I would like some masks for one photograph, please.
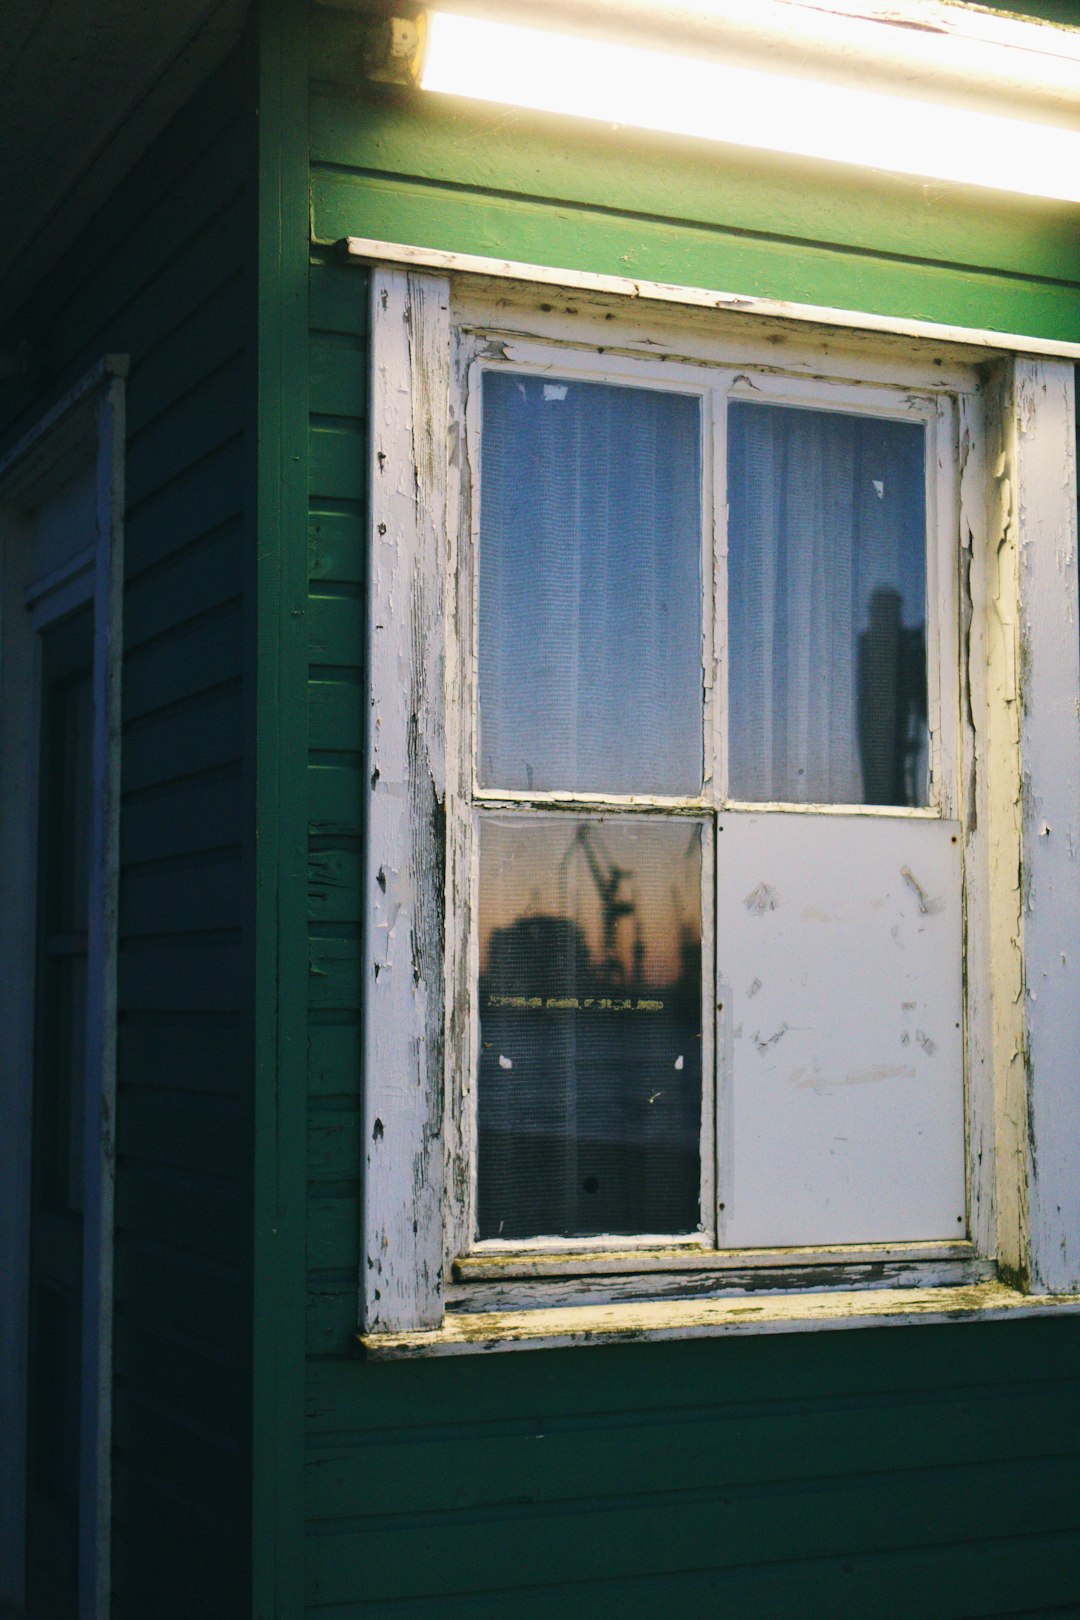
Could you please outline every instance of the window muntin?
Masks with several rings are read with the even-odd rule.
[[[474,782],[467,821],[474,844],[483,837],[481,805],[510,816],[518,829],[515,836],[524,848],[536,834],[540,816],[564,821],[560,844],[571,845],[577,823],[571,820],[574,804],[587,804],[608,821],[630,809],[656,814],[663,809],[674,820],[712,806],[713,814],[701,822],[703,866],[711,873],[724,854],[717,841],[717,813],[725,811],[725,827],[733,831],[740,814],[740,799],[749,809],[754,797],[738,774],[731,711],[740,689],[732,667],[739,648],[739,615],[732,612],[732,504],[730,445],[738,441],[740,412],[770,410],[783,427],[796,416],[817,441],[819,461],[825,462],[836,441],[859,441],[864,451],[877,454],[872,469],[863,469],[869,497],[884,504],[874,484],[905,487],[908,512],[892,525],[891,574],[855,567],[864,530],[873,537],[873,523],[839,525],[839,549],[848,551],[848,570],[862,590],[847,586],[850,622],[845,640],[848,723],[846,774],[818,801],[792,770],[782,784],[791,791],[754,817],[760,854],[766,857],[773,837],[783,840],[790,816],[825,807],[831,814],[868,814],[867,808],[898,817],[940,816],[952,802],[955,741],[947,704],[942,705],[941,649],[955,661],[954,629],[949,621],[950,589],[935,604],[932,585],[937,576],[934,552],[940,520],[952,497],[951,472],[943,469],[944,456],[951,455],[952,400],[905,389],[799,378],[769,371],[736,373],[722,366],[696,366],[675,361],[646,361],[619,354],[590,353],[557,344],[518,343],[513,356],[493,360],[481,334],[464,336],[461,373],[469,430],[472,510],[465,527],[473,539],[462,560],[466,573],[473,569],[474,650],[471,665],[479,671],[473,696],[463,693],[466,709],[473,705],[475,736],[485,736],[485,705],[499,700],[496,682],[484,673],[498,666],[490,648],[500,635],[514,646],[520,663],[528,666],[521,649],[529,643],[510,611],[499,625],[496,593],[485,589],[485,548],[503,542],[508,523],[487,523],[484,510],[490,441],[483,407],[501,388],[504,398],[532,389],[537,408],[562,406],[574,389],[587,396],[587,390],[665,395],[685,406],[690,395],[701,424],[702,590],[700,607],[693,613],[693,634],[701,639],[702,692],[686,710],[703,722],[704,791],[658,793],[625,777],[621,786],[597,789],[598,775],[576,784],[569,773],[551,772],[546,790],[533,772],[532,787],[494,785],[488,781],[488,768],[464,745],[473,763],[465,766],[463,780]],[[644,1210],[637,1224],[627,1217],[625,1207],[607,1233],[626,1245],[655,1243],[657,1239],[713,1245],[766,1246],[773,1243],[809,1244],[960,1239],[964,1236],[963,1041],[951,1039],[960,1031],[959,860],[955,860],[947,903],[937,894],[930,897],[936,909],[949,913],[935,932],[939,943],[932,948],[920,941],[928,980],[935,980],[956,1003],[948,1040],[930,1038],[920,1050],[925,1063],[931,1049],[939,1051],[932,1082],[920,1074],[911,1088],[917,1102],[894,1148],[877,1157],[866,1152],[868,1137],[863,1128],[853,1133],[855,1155],[874,1167],[869,1176],[854,1175],[855,1194],[847,1200],[841,1222],[818,1219],[814,1202],[830,1204],[831,1191],[816,1172],[804,1187],[810,1209],[792,1224],[746,1220],[734,1190],[748,1186],[735,1161],[736,1140],[730,1124],[737,1094],[750,1078],[736,1048],[752,1032],[734,1018],[741,965],[724,952],[725,916],[718,910],[712,877],[707,881],[702,910],[705,1004],[716,1006],[716,1015],[701,1021],[700,1224],[692,1234],[682,1219],[658,1229]],[[461,1101],[474,1112],[464,1135],[471,1144],[473,1210],[457,1227],[458,1239],[450,1251],[457,1254],[479,1243],[481,1249],[543,1245],[592,1248],[603,1240],[578,1207],[569,1215],[566,1188],[546,1206],[534,1202],[532,1218],[507,1219],[506,1207],[496,1215],[492,1189],[506,1168],[494,1146],[492,1101],[500,1093],[484,1029],[485,974],[490,979],[489,956],[474,858],[470,913],[482,913],[478,930],[466,919],[462,937],[472,939],[465,952],[472,966],[466,980],[456,980],[474,1006],[471,1014],[458,1011],[473,1027],[472,1087],[467,1085]],[[899,682],[895,677],[898,637],[893,602],[888,602],[892,648],[891,684],[865,668],[867,643],[875,650],[869,611],[875,585],[883,592],[900,589],[909,672],[902,748],[889,751],[866,739],[865,699],[862,739],[858,735],[858,681],[861,652],[864,682],[874,675],[886,688],[885,710],[892,704],[892,740],[896,738]],[[910,1220],[893,1220],[893,1213],[883,1215],[886,1226],[865,1210],[874,1202],[876,1180],[898,1172],[912,1142],[917,1143],[925,1129],[940,1127],[934,1103],[943,1088],[947,1093],[947,1140],[941,1148],[948,1168],[942,1200],[949,1205],[948,1223],[933,1199],[914,1198],[917,1211]],[[905,1109],[899,1093],[915,1072],[903,1053],[900,1062],[877,1064],[877,1081],[892,1093],[884,1102],[883,1118]],[[577,471],[586,470],[598,488],[614,483],[590,463],[587,453],[579,452],[560,465],[557,480],[568,493]],[[915,893],[903,883],[883,883],[862,898],[871,910],[899,904]],[[816,1110],[820,1139],[809,1143],[811,1156],[823,1163],[831,1152],[823,1134],[835,1126],[836,1112],[823,1105]],[[898,785],[897,801],[889,802],[886,791],[864,788],[863,776],[868,753],[880,779],[891,765],[888,787]],[[838,480],[831,493],[834,511],[859,504],[849,471],[846,488]],[[833,609],[829,589],[839,574],[834,558],[828,567],[818,558],[822,587],[816,600]],[[777,1031],[757,1029],[753,1045],[759,1059],[776,1057],[772,1041]],[[826,953],[821,973],[844,973],[849,965],[844,950]],[[574,1163],[576,1135],[564,1114],[563,1155]],[[512,994],[525,1000],[548,999],[542,988],[523,982]],[[776,1176],[757,1206],[762,1211],[784,1190]],[[533,909],[551,923],[570,920],[546,903]],[[516,1146],[518,1175],[528,1156],[525,1128]],[[759,1162],[768,1163],[770,1147],[757,1122]],[[600,1179],[585,1170],[575,1194],[579,1204],[589,1202],[583,1181]],[[827,1044],[832,1038],[825,1021],[818,1020],[812,1037]],[[609,589],[618,586],[618,568],[610,568],[599,578]],[[572,511],[582,511],[580,493],[564,494],[564,505]],[[821,1067],[817,1051],[804,1052],[804,1071]],[[530,441],[532,485],[537,486],[536,435]],[[541,1154],[524,1178],[543,1181]],[[520,500],[526,534],[535,501]],[[510,1135],[503,1113],[499,1145],[504,1152]],[[837,641],[834,625],[819,640],[824,648]],[[868,1017],[886,1019],[885,1007],[867,1006]],[[564,1098],[568,1092],[564,1075],[551,1089]],[[919,633],[920,610],[931,614],[930,626]],[[954,704],[955,675],[949,673],[944,680]],[[880,566],[880,534],[877,548],[862,546]],[[598,758],[604,733],[601,725],[591,757]],[[837,861],[843,866],[843,838],[834,841]],[[511,481],[504,451],[498,476]],[[535,610],[526,593],[518,591],[527,615]],[[892,977],[885,962],[880,979],[892,989]],[[661,1088],[662,1077],[658,1069],[648,1095]],[[753,996],[754,971],[744,976]],[[813,1096],[823,1096],[820,1083],[809,1087]],[[729,904],[741,904],[747,897],[727,896]],[[541,1089],[535,1074],[531,1082],[534,1097]],[[956,832],[950,827],[947,835],[956,851]],[[642,727],[634,741],[640,745],[648,730]],[[895,933],[900,924],[899,913],[890,919]],[[852,449],[844,461],[849,470],[855,455]],[[815,1117],[802,1109],[804,1125]],[[814,518],[819,529],[824,526],[821,512]],[[618,732],[608,719],[608,735]],[[728,782],[734,765],[737,780]],[[758,945],[767,932],[758,930]],[[955,1225],[958,1206],[962,1224]]]

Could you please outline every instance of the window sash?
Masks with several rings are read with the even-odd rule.
[[[717,1062],[725,1032],[712,1015],[704,1018],[701,1232],[684,1236],[643,1233],[613,1238],[539,1236],[509,1241],[476,1238],[478,1013],[475,993],[479,978],[477,815],[483,809],[524,813],[584,810],[631,813],[707,814],[703,851],[703,965],[706,1008],[722,999],[716,980],[715,826],[718,813],[741,809],[795,816],[813,814],[950,819],[957,802],[958,715],[957,583],[948,558],[956,528],[956,488],[953,465],[957,435],[957,404],[951,394],[899,384],[844,381],[720,363],[684,363],[517,338],[512,347],[492,333],[463,326],[456,332],[453,404],[465,449],[452,496],[449,574],[457,592],[450,616],[447,693],[466,693],[448,722],[457,757],[450,769],[449,848],[449,909],[447,1115],[450,1176],[457,1191],[447,1223],[444,1259],[449,1269],[463,1257],[537,1252],[597,1255],[613,1248],[645,1254],[659,1247],[716,1255],[722,1213],[717,1209],[719,1092],[726,1079]],[[700,400],[702,432],[703,793],[691,796],[612,794],[558,790],[523,792],[481,785],[477,768],[479,491],[483,371],[494,370],[690,393]],[[925,434],[925,540],[929,771],[929,803],[921,807],[738,803],[727,795],[725,748],[727,608],[726,594],[727,402],[745,399],[921,423]]]
[[[458,568],[467,570],[469,598],[458,595],[458,610],[467,606],[468,616],[460,628],[459,676],[469,684],[468,708],[462,710],[460,745],[474,761],[479,683],[477,650],[479,501],[469,499],[469,484],[479,489],[482,372],[501,370],[539,377],[559,377],[695,395],[702,404],[702,525],[704,736],[704,779],[701,795],[612,793],[563,788],[529,791],[483,783],[473,763],[468,788],[471,801],[495,806],[528,805],[760,808],[769,803],[793,812],[926,815],[951,819],[956,815],[959,711],[956,631],[958,600],[955,562],[957,409],[952,395],[914,390],[910,385],[855,384],[754,370],[579,351],[552,343],[517,342],[509,356],[491,334],[468,331],[459,334],[456,383],[462,399],[467,462],[459,518],[467,529],[458,546]],[[738,399],[923,424],[925,435],[926,658],[929,750],[927,803],[923,806],[882,806],[838,802],[819,804],[739,799],[728,791],[726,753],[728,632],[726,559],[727,457],[727,404]]]

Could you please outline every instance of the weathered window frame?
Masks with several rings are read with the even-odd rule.
[[[664,288],[660,312],[600,285],[562,295],[498,265],[494,279],[409,268],[418,250],[401,249],[405,266],[372,271],[372,530],[369,760],[365,1223],[360,1328],[368,1350],[393,1354],[500,1344],[579,1342],[626,1332],[712,1332],[998,1311],[1080,1291],[1080,1178],[1072,1161],[1080,1117],[1069,1061],[1080,1040],[1080,871],[1070,852],[1080,841],[1075,789],[1080,780],[1080,653],[1076,632],[1076,512],[1072,365],[1062,356],[1024,356],[1022,340],[917,327],[869,337],[859,316],[828,319],[700,313],[701,298]],[[452,366],[456,332],[465,327],[528,343],[656,352],[657,342],[691,363],[753,364],[790,377],[795,393],[878,378],[955,398],[956,474],[938,480],[938,521],[956,535],[955,577],[963,583],[958,723],[939,813],[955,810],[948,783],[960,779],[966,844],[967,1098],[970,1244],[873,1246],[826,1253],[644,1252],[632,1244],[466,1255],[460,1221],[472,1165],[456,1126],[467,1106],[465,1069],[446,1056],[462,1048],[461,1008],[468,1005],[463,952],[445,953],[445,921],[468,910],[467,836],[454,806],[468,798],[456,707],[445,696],[460,689],[465,580],[457,565],[465,433]],[[956,661],[952,609],[946,601],[929,667]],[[764,1287],[774,1306],[733,1309],[731,1297]],[[836,1290],[800,1315],[805,1288]],[[978,393],[956,381],[979,373]]]

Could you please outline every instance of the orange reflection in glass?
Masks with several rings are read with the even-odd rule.
[[[684,818],[486,816],[481,823],[479,1126],[479,1236],[486,1237],[689,1231],[699,1219],[701,1087],[701,825]]]

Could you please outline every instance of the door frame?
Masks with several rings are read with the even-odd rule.
[[[126,356],[106,355],[0,458],[0,628],[7,643],[0,669],[21,712],[27,747],[14,759],[16,816],[0,816],[0,867],[6,868],[14,916],[0,939],[0,970],[6,943],[11,973],[33,961],[37,810],[31,739],[37,736],[39,631],[83,604],[93,604],[93,740],[84,1167],[78,1555],[80,1620],[107,1620],[110,1595],[111,1451],[114,1157],[119,822]],[[0,1038],[0,1057],[16,1083],[0,1091],[0,1169],[10,1189],[12,1218],[0,1247],[0,1314],[9,1324],[0,1341],[0,1411],[9,1437],[0,1465],[0,1600],[22,1607],[25,1593],[29,1248],[33,1046],[33,1012]],[[56,570],[34,579],[31,572],[32,523],[29,514],[70,471],[93,468],[95,534]]]

